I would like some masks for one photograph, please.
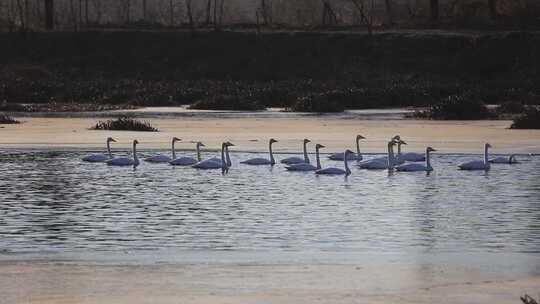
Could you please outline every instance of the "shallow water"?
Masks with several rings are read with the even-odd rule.
[[[134,253],[150,250],[164,250],[168,252],[208,251],[321,252],[348,253],[404,253],[441,254],[493,253],[538,255],[540,251],[540,159],[535,157],[521,157],[522,163],[514,165],[494,165],[489,173],[457,171],[456,164],[481,156],[453,155],[435,155],[433,162],[436,171],[429,175],[422,173],[394,173],[360,170],[353,166],[351,176],[316,176],[312,173],[287,173],[282,165],[257,167],[237,164],[240,160],[257,156],[251,153],[233,153],[233,167],[224,177],[219,170],[201,171],[189,168],[143,163],[136,169],[84,163],[79,160],[87,152],[55,152],[5,151],[0,153],[0,233],[0,247],[4,254],[59,252],[81,252],[90,253],[128,251]],[[343,163],[324,160],[323,166],[343,167]]]

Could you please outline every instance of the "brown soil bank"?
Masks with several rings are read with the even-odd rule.
[[[426,105],[452,94],[468,93],[478,96],[490,104],[515,99],[529,103],[537,103],[540,92],[538,85],[540,78],[540,32],[471,33],[454,33],[434,31],[384,32],[373,34],[342,32],[280,32],[258,33],[256,32],[61,32],[16,34],[0,33],[0,63],[1,73],[0,100],[11,102],[36,102],[63,101],[143,104],[148,105],[190,103],[209,96],[227,96],[239,99],[251,98],[265,106],[282,106],[299,97],[322,92],[332,92],[331,97],[347,107]]]

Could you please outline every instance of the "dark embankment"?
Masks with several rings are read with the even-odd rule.
[[[321,96],[335,104],[337,109],[400,106],[422,106],[434,104],[450,96],[465,95],[486,103],[498,103],[517,101],[527,104],[540,102],[540,33],[499,33],[467,34],[440,32],[413,32],[379,33],[372,36],[362,33],[296,32],[278,32],[258,34],[251,32],[84,32],[77,33],[51,32],[53,33],[0,34],[0,101],[30,103],[73,103],[151,105],[172,105],[198,102],[199,107],[211,108],[214,102],[221,108],[227,108],[226,100],[234,100],[230,108],[281,106],[292,108],[298,101],[310,96]],[[250,105],[242,106],[243,99]]]

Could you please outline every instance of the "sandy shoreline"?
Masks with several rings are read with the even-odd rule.
[[[519,297],[525,293],[537,296],[540,277],[523,275],[491,273],[465,268],[428,265],[312,265],[250,265],[234,264],[160,265],[128,266],[41,262],[4,263],[0,264],[0,303],[39,303],[43,304],[62,303],[110,303],[191,303],[195,304],[226,303],[418,303],[486,303],[495,304],[520,303]]]
[[[47,148],[51,149],[80,148],[102,149],[106,136],[112,136],[119,141],[114,148],[129,149],[131,139],[137,138],[141,142],[140,149],[168,148],[171,136],[181,137],[186,143],[178,145],[178,149],[192,149],[193,145],[189,141],[203,141],[209,149],[216,149],[222,140],[230,140],[236,144],[235,149],[243,151],[266,151],[267,139],[273,137],[280,141],[275,147],[276,152],[295,152],[301,149],[301,139],[308,137],[314,142],[320,142],[327,146],[326,152],[340,151],[344,148],[354,146],[354,136],[359,133],[368,139],[362,142],[363,152],[384,152],[387,139],[398,133],[410,144],[405,148],[410,151],[423,151],[428,144],[435,147],[442,153],[481,153],[483,142],[489,141],[494,148],[492,153],[540,153],[540,130],[509,130],[510,121],[457,121],[449,122],[406,120],[361,120],[312,117],[272,118],[237,118],[233,119],[185,117],[181,118],[152,118],[147,120],[159,128],[161,132],[92,131],[87,129],[96,122],[98,118],[33,118],[25,117],[20,119],[25,123],[17,125],[4,125],[0,130],[0,148]]]

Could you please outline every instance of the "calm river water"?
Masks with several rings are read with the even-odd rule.
[[[480,156],[435,154],[433,162],[436,171],[429,175],[422,173],[389,173],[385,171],[365,171],[352,166],[352,175],[347,178],[339,176],[316,176],[312,173],[294,173],[285,171],[280,164],[272,168],[240,165],[239,161],[257,155],[249,153],[232,153],[233,165],[228,175],[223,176],[220,171],[203,171],[160,164],[143,163],[136,170],[81,162],[80,158],[89,153],[76,152],[2,151],[0,155],[0,247],[1,255],[16,256],[20,254],[75,253],[93,254],[122,252],[141,253],[165,251],[170,253],[195,252],[308,252],[315,255],[322,252],[343,254],[358,253],[409,253],[462,255],[467,254],[510,254],[540,256],[540,158],[523,156],[519,165],[494,165],[489,173],[457,171],[456,164]],[[343,167],[343,163],[324,160],[323,166]]]

